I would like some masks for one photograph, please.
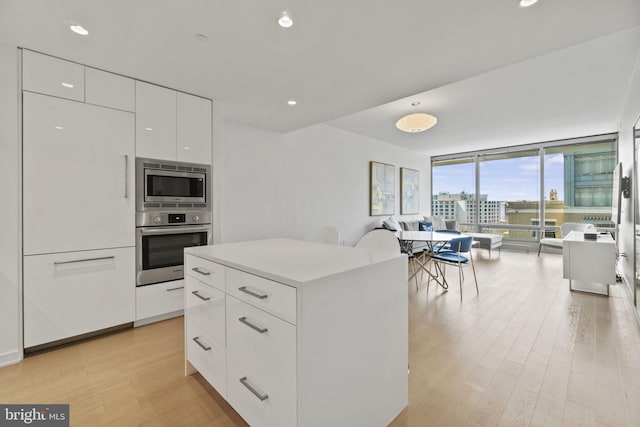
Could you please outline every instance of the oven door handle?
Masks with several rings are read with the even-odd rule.
[[[156,235],[177,234],[182,234],[196,232],[211,232],[211,226],[189,226],[175,225],[177,226],[163,227],[143,227],[138,229],[142,236]]]

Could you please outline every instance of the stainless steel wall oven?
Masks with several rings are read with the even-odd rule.
[[[211,166],[203,164],[194,164],[142,158],[136,158],[136,285],[140,286],[183,278],[184,248],[210,244],[211,240]]]

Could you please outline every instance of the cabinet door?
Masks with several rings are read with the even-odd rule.
[[[82,65],[26,50],[23,50],[22,59],[23,66],[22,70],[23,74],[23,90],[52,95],[59,97],[80,101],[84,101],[85,86],[84,83],[84,66]]]
[[[135,248],[121,248],[117,249],[53,254],[24,257],[24,346],[30,347],[134,321],[135,285]]]
[[[23,197],[24,255],[132,246],[135,244],[134,161],[134,114],[33,93],[23,93]]]
[[[86,67],[85,71],[86,87],[86,102],[92,104],[133,112],[135,112],[135,82],[133,79],[89,67]]]
[[[212,105],[210,100],[178,92],[177,95],[177,159],[181,161],[197,163],[211,164]]]
[[[176,91],[142,82],[136,81],[136,156],[157,159],[176,160]]]
[[[177,280],[144,286],[136,287],[136,321],[167,314],[182,311],[184,308],[185,295],[184,290],[184,280]]]

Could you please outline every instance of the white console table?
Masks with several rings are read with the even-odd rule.
[[[402,254],[372,254],[364,249],[284,239],[267,240],[196,247],[185,249],[186,313],[186,373],[198,371],[251,426],[386,426],[408,404],[408,330],[407,257]]]
[[[598,234],[596,240],[585,240],[583,231],[571,231],[563,240],[563,277],[569,280],[570,290],[590,292],[609,296],[609,285],[616,282],[616,243],[610,234]],[[573,280],[582,282],[588,286],[575,289],[572,285]]]

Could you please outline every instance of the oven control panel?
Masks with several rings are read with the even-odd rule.
[[[175,225],[175,226],[184,225],[188,225],[211,224],[211,213],[207,211],[188,211],[176,213],[174,212],[168,212],[157,211],[153,212],[136,212],[136,227],[160,226]]]

